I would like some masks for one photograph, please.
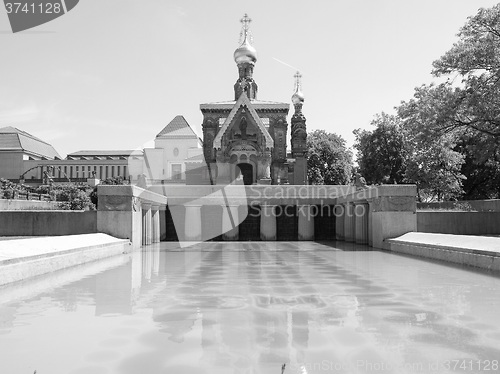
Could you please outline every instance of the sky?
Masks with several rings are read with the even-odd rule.
[[[252,20],[251,30],[258,55],[253,77],[259,86],[258,99],[290,103],[296,69],[301,71],[308,131],[320,129],[340,134],[351,147],[354,141],[353,129],[370,129],[372,117],[383,111],[391,113],[400,102],[411,98],[415,87],[436,80],[431,75],[432,63],[452,47],[461,26],[482,7],[491,7],[498,2],[490,0],[314,0],[308,2],[295,0],[280,1],[274,0],[81,0],[75,8],[60,18],[32,29],[15,34],[11,32],[6,10],[0,7],[0,126],[14,126],[51,143],[62,156],[81,150],[138,149],[152,140],[176,115],[183,115],[194,130],[201,136],[202,117],[198,104],[234,99],[233,86],[239,75],[232,55],[238,45],[242,16],[247,12]]]

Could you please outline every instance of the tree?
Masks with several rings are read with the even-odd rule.
[[[408,151],[410,156],[407,161],[405,176],[405,180],[409,183],[413,183],[417,185],[417,192],[419,201],[438,201],[458,199],[462,192],[462,181],[464,177],[461,173],[461,166],[464,160],[463,155],[453,150],[454,143],[444,137],[432,140],[414,139],[408,143],[410,144]]]
[[[485,137],[480,134],[474,133],[471,131],[462,135],[456,145],[454,150],[465,156],[463,165],[462,163],[461,173],[467,178],[463,182],[463,187],[464,193],[462,197],[465,200],[500,198],[500,160],[496,154],[484,161],[477,161],[481,158],[477,156],[483,154],[482,150],[488,147],[484,143]]]
[[[353,131],[356,137],[356,142],[354,146],[357,151],[357,162],[359,166],[359,172],[366,180],[367,184],[384,184],[403,183],[405,175],[405,165],[407,154],[405,138],[401,125],[401,122],[397,116],[382,113],[374,118],[371,124],[377,128],[371,131],[358,129]]]
[[[470,17],[458,34],[458,41],[439,59],[433,62],[433,75],[437,77],[449,77],[445,83],[424,85],[415,89],[414,97],[397,108],[398,115],[405,125],[414,134],[410,144],[416,145],[412,152],[413,163],[408,164],[407,177],[434,195],[443,198],[457,198],[463,185],[463,198],[481,198],[498,196],[498,184],[500,172],[500,48],[500,4],[488,9],[480,9],[474,17]],[[431,168],[426,170],[423,165]]]
[[[434,61],[432,73],[437,77],[444,76],[449,76],[448,81],[439,88],[441,95],[435,95],[442,103],[446,101],[446,105],[435,105],[431,108],[435,111],[436,122],[433,127],[440,133],[467,129],[492,139],[500,139],[500,9],[500,4],[488,9],[480,9],[475,17],[469,17],[467,22],[458,33],[458,42],[438,60]],[[497,153],[499,148],[495,145],[483,150],[482,155]],[[453,87],[455,77],[461,77],[461,81],[457,87]],[[435,90],[431,90],[435,94],[440,93]]]
[[[323,130],[316,130],[308,134],[307,139],[308,155],[307,153],[308,177],[309,184],[317,184],[336,185],[349,184],[352,173],[352,152],[346,148],[346,141],[340,136],[333,133],[328,133]]]

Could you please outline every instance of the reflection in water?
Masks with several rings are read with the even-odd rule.
[[[413,373],[446,372],[446,360],[499,360],[500,331],[497,320],[500,310],[500,279],[486,274],[377,251],[365,251],[366,247],[351,247],[340,250],[331,245],[299,243],[205,243],[183,250],[164,242],[109,262],[79,267],[77,272],[84,277],[75,277],[75,269],[0,289],[0,351],[10,353],[0,360],[0,373],[125,373],[279,373],[282,364],[287,363],[286,373],[374,373]],[[477,367],[468,372],[481,372]]]

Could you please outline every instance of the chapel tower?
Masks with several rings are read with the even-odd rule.
[[[238,100],[242,92],[246,92],[249,99],[256,99],[258,87],[253,78],[253,71],[257,57],[257,51],[251,44],[252,38],[249,27],[251,20],[246,13],[240,21],[242,24],[242,29],[240,35],[240,41],[241,45],[234,51],[234,59],[237,65],[239,76],[234,86],[235,100]]]
[[[295,160],[294,167],[294,179],[293,184],[297,184],[299,185],[306,184],[307,180],[307,159],[306,161],[307,144],[306,119],[302,112],[302,108],[304,101],[304,96],[301,89],[301,75],[298,71],[294,76],[295,80],[295,91],[291,98],[295,109],[295,111],[291,119],[291,134],[292,156]]]

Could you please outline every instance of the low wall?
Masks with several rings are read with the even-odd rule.
[[[500,212],[472,212],[450,211],[417,211],[417,231],[425,233],[435,233],[465,235],[500,235]]]
[[[42,211],[36,210],[32,211],[24,210],[16,211],[0,211],[0,236],[55,236],[80,234],[97,233],[97,211]]]
[[[417,203],[417,210],[436,209],[456,209],[457,206],[464,205],[470,206],[471,209],[477,211],[489,211],[500,212],[500,199],[491,199],[487,200],[475,200],[453,201],[440,202],[424,203]]]
[[[0,199],[0,211],[9,210],[27,210],[31,209],[36,210],[41,209],[39,210],[47,209],[45,210],[57,209],[58,205],[58,202],[46,201],[24,200]]]

